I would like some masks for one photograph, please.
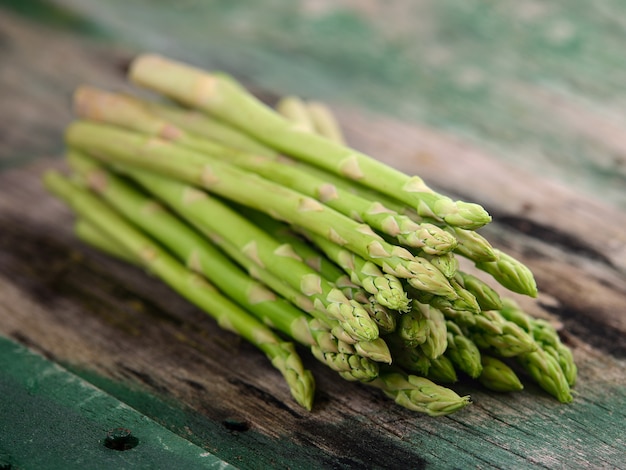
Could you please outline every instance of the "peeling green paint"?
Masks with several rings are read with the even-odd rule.
[[[142,469],[171,468],[200,469],[217,468],[221,469],[234,468],[209,452],[171,432],[137,411],[57,365],[0,336],[0,424],[0,465],[14,469],[95,469],[127,468]],[[137,444],[128,450],[118,451],[105,446],[107,432],[120,427],[129,429]]]

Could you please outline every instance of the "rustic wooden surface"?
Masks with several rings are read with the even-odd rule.
[[[511,395],[492,394],[464,382],[456,388],[473,396],[473,405],[458,414],[436,420],[401,409],[372,389],[343,381],[302,353],[317,378],[318,392],[314,412],[307,413],[295,406],[279,376],[254,348],[218,328],[210,319],[139,270],[109,259],[83,246],[71,235],[71,214],[40,187],[40,175],[48,168],[61,168],[62,129],[71,118],[68,99],[75,86],[84,82],[116,89],[124,88],[123,69],[141,41],[119,44],[106,35],[93,36],[93,26],[63,10],[48,10],[49,16],[38,22],[0,8],[0,102],[4,103],[0,123],[0,197],[0,334],[37,352],[151,418],[188,441],[240,468],[493,468],[620,468],[623,464],[626,409],[626,215],[610,184],[600,200],[565,179],[501,156],[502,140],[492,147],[466,133],[422,119],[409,122],[345,104],[335,106],[350,143],[407,172],[417,172],[431,184],[452,195],[484,204],[496,219],[483,233],[496,245],[523,260],[534,271],[542,294],[537,301],[520,299],[531,312],[562,324],[563,339],[572,347],[581,372],[573,405],[561,405],[531,385],[522,393]],[[0,454],[14,447],[5,421],[0,436]],[[585,128],[590,140],[606,139],[606,128]],[[26,455],[12,455],[15,466],[28,461]],[[588,174],[585,189],[598,184],[593,173]],[[250,81],[249,69],[230,69]],[[34,427],[43,425],[35,416],[27,416]],[[0,383],[5,384],[8,376],[0,370]],[[566,169],[558,175],[577,175]],[[508,149],[520,150],[513,141]]]

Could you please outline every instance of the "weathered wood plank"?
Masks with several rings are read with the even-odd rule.
[[[571,406],[560,405],[530,385],[525,392],[510,397],[489,394],[463,382],[458,388],[473,395],[475,404],[466,411],[448,418],[428,419],[397,407],[373,390],[343,381],[307,358],[318,379],[319,392],[316,408],[310,416],[298,408],[291,400],[279,376],[252,347],[219,330],[213,322],[139,270],[108,259],[80,245],[71,235],[71,216],[67,210],[43,191],[38,179],[42,169],[59,166],[59,162],[45,161],[38,165],[1,174],[0,225],[0,291],[3,301],[0,311],[0,332],[40,351],[59,362],[122,383],[138,384],[161,399],[172,400],[198,417],[190,428],[190,439],[224,459],[241,466],[251,465],[232,459],[242,455],[262,463],[305,468],[315,461],[348,468],[365,465],[371,467],[400,466],[406,458],[433,464],[453,453],[455,463],[499,467],[505,461],[520,467],[558,463],[586,465],[592,460],[608,465],[617,463],[624,443],[618,432],[612,437],[602,431],[609,423],[618,429],[623,426],[624,387],[623,336],[614,344],[602,344],[604,331],[573,316],[567,326],[579,325],[585,336],[567,335],[581,370],[577,401]],[[245,438],[226,436],[220,423],[233,415],[251,426]],[[146,400],[136,395],[131,404],[157,420],[171,416],[161,408],[146,405]],[[207,436],[207,429],[217,431],[218,438]],[[520,237],[511,231],[511,240]],[[510,245],[516,255],[516,243]],[[388,451],[380,453],[380,444]],[[231,451],[235,438],[238,446]]]
[[[3,398],[0,402],[0,415],[3,427],[0,440],[0,468],[93,469],[128,468],[153,468],[223,469],[234,468],[206,451],[166,429],[137,411],[53,363],[0,336],[0,392]],[[124,441],[106,440],[120,428],[130,431],[130,436]]]
[[[44,169],[62,164],[40,156],[60,154],[62,129],[70,119],[69,94],[81,82],[117,89],[125,88],[122,69],[129,55],[128,46],[113,49],[106,43],[95,43],[67,32],[38,26],[0,10],[1,51],[0,94],[5,111],[0,117],[0,166],[9,167],[35,160],[40,162],[0,174],[0,332],[60,363],[199,446],[242,468],[276,467],[281,468],[372,468],[441,466],[448,467],[620,467],[625,447],[625,343],[624,214],[602,201],[594,201],[574,187],[548,181],[501,158],[484,140],[498,134],[496,129],[477,140],[451,136],[425,124],[411,125],[342,107],[336,108],[352,143],[397,167],[420,174],[431,184],[447,192],[486,205],[497,218],[484,232],[492,241],[531,265],[543,293],[538,302],[520,298],[531,312],[564,323],[564,338],[572,348],[581,371],[576,400],[571,406],[560,405],[533,386],[513,396],[488,393],[464,382],[457,389],[471,394],[475,403],[467,410],[444,419],[430,419],[399,408],[372,389],[342,381],[302,352],[319,381],[315,412],[306,414],[293,403],[278,374],[255,349],[219,329],[211,320],[139,270],[106,258],[79,244],[71,233],[71,214],[43,191],[38,179]],[[238,43],[230,49],[215,45],[216,58],[245,76],[250,70],[239,62],[257,54]],[[282,66],[256,83],[283,76],[274,85],[293,92],[297,68]],[[444,113],[429,124],[458,110],[452,99],[437,93],[430,100],[442,99]],[[234,432],[222,424],[232,419],[247,423],[249,430]],[[393,107],[390,95],[382,92],[381,81],[372,97]],[[455,117],[471,126],[480,121],[472,113]],[[219,51],[248,51],[227,62]],[[508,125],[513,118],[499,112],[494,115]],[[326,77],[326,83],[345,93],[345,89]],[[498,107],[492,99],[485,114]],[[334,96],[321,86],[320,96]],[[333,11],[325,19],[336,21]]]

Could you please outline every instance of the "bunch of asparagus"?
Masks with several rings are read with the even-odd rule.
[[[468,405],[471,400],[447,387],[463,374],[496,391],[521,390],[520,371],[562,402],[569,402],[577,373],[571,353],[550,323],[528,316],[512,299],[502,298],[486,282],[459,268],[459,256],[472,261],[476,267],[513,292],[536,297],[537,289],[531,272],[517,260],[491,246],[476,230],[492,219],[480,205],[453,200],[432,190],[417,176],[408,176],[347,146],[335,119],[324,106],[290,97],[280,101],[275,109],[264,105],[231,77],[207,72],[157,56],[139,56],[130,67],[131,81],[166,96],[170,101],[150,101],[87,87],[78,88],[73,99],[79,120],[69,125],[66,136],[71,177],[50,171],[44,178],[48,189],[71,206],[77,216],[75,230],[81,240],[119,258],[143,267],[216,319],[221,327],[235,332],[262,350],[284,377],[295,400],[307,409],[313,408],[314,378],[303,366],[293,341],[310,349],[312,355],[346,379],[376,386],[402,406],[434,416],[451,413]]]

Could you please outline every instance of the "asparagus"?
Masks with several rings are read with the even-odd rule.
[[[409,311],[400,316],[397,328],[397,335],[402,341],[405,347],[416,347],[426,342],[427,339],[430,333],[430,324],[423,311],[423,307],[416,302],[413,302]]]
[[[440,383],[455,383],[458,379],[453,363],[445,355],[434,359],[427,357],[419,347],[406,347],[399,343],[395,343],[392,347],[392,353],[397,366],[407,371],[416,373],[419,375]]]
[[[148,190],[167,203],[172,209],[199,229],[215,238],[219,237],[227,239],[262,268],[266,268],[275,275],[289,283],[293,287],[312,299],[314,310],[325,311],[333,318],[337,320],[348,334],[358,341],[370,341],[378,338],[378,328],[359,304],[346,298],[342,292],[327,281],[302,261],[293,251],[289,245],[281,245],[265,232],[238,215],[224,204],[196,189],[160,176],[134,171],[131,176]]]
[[[455,279],[461,286],[472,294],[476,300],[479,306],[481,311],[494,310],[500,310],[503,306],[502,301],[498,293],[487,284],[477,277],[468,273],[460,271],[455,274]]]
[[[459,410],[470,404],[470,396],[460,396],[450,389],[438,385],[426,378],[413,375],[409,375],[399,371],[385,368],[385,370],[381,370],[378,377],[374,380],[370,384],[380,389],[398,404],[414,411],[425,413],[431,416],[440,416],[449,414]]]
[[[515,301],[509,298],[505,298],[503,307],[500,311],[501,315],[508,320],[515,323],[532,335],[538,346],[556,359],[560,366],[570,387],[575,384],[577,376],[577,368],[575,364],[571,350],[561,342],[557,331],[551,324],[544,320],[533,318],[524,312]]]
[[[286,164],[286,159],[264,158],[256,154],[242,152],[189,135],[169,122],[162,120],[151,114],[136,100],[123,95],[118,95],[90,88],[81,88],[75,94],[75,107],[81,117],[115,125],[156,137],[161,137],[191,149],[223,159],[244,169],[316,199],[343,214],[360,222],[364,222],[373,228],[397,238],[400,243],[412,247],[419,247],[427,254],[442,254],[451,250],[456,244],[454,237],[432,225],[420,226],[408,218],[397,214],[378,203],[373,203],[303,171],[292,164]]]
[[[511,256],[495,248],[496,260],[492,261],[477,262],[476,267],[492,275],[500,284],[514,292],[527,295],[533,297],[537,297],[537,286],[532,272],[523,264]]]
[[[66,133],[66,140],[69,145],[91,153],[97,158],[116,163],[123,163],[150,171],[159,172],[192,184],[199,184],[211,192],[311,230],[364,256],[381,266],[386,272],[405,278],[417,288],[452,298],[458,297],[443,275],[426,260],[412,255],[400,247],[387,244],[367,226],[356,222],[313,199],[218,160],[213,160],[202,154],[178,147],[163,139],[149,138],[127,131],[93,123],[80,122],[71,124]]]
[[[340,373],[343,377],[351,380],[368,381],[373,379],[377,376],[379,371],[378,364],[367,357],[358,355],[356,349],[352,346],[346,343],[337,340],[333,334],[329,332],[324,324],[316,320],[311,320],[309,323],[310,331],[315,340],[316,344],[311,347],[311,351],[314,357],[327,365],[332,369]]]
[[[215,288],[200,276],[188,270],[163,249],[133,227],[94,196],[74,185],[59,174],[51,171],[46,174],[44,180],[47,188],[71,206],[76,212],[109,236],[131,253],[152,273],[215,319],[222,328],[229,330],[241,336],[262,350],[285,378],[295,400],[306,409],[311,410],[314,391],[314,380],[312,374],[304,368],[292,343],[283,341],[266,326],[220,294]]]
[[[452,253],[446,253],[435,255],[431,255],[425,253],[421,255],[437,268],[446,278],[450,278],[454,277],[458,270],[459,265],[458,260]]]
[[[476,378],[480,376],[482,371],[481,354],[475,343],[464,334],[459,326],[454,321],[446,320],[447,338],[447,348],[444,354],[448,357],[457,368],[467,374],[472,378]]]
[[[391,363],[391,357],[387,346],[380,338],[371,342],[357,342],[348,348],[346,343],[337,338],[335,334],[328,329],[328,325],[320,320],[307,318],[305,314],[293,309],[287,309],[290,311],[277,314],[273,311],[260,317],[268,326],[275,328],[306,346],[312,346],[316,348],[313,354],[332,369],[341,372],[347,372],[345,364],[352,364],[364,368],[354,372],[355,377],[372,377],[377,370],[377,366],[361,359],[367,358],[379,362]],[[138,264],[137,259],[103,234],[94,225],[83,219],[78,219],[75,225],[75,232],[79,238],[89,245],[132,264]],[[355,360],[350,357],[351,354],[358,354],[362,357]],[[254,312],[259,317],[258,310]]]
[[[487,223],[492,219],[483,208],[476,204],[452,200],[435,192],[418,176],[411,177],[359,152],[314,134],[300,132],[294,125],[260,102],[241,87],[216,75],[209,74],[201,70],[154,55],[142,55],[131,64],[130,77],[137,84],[150,88],[185,104],[218,117],[273,147],[297,158],[319,166],[399,199],[417,209],[418,213],[455,226],[474,229]]]
[[[517,361],[543,389],[558,399],[561,403],[570,403],[573,399],[568,382],[558,361],[551,355],[539,348],[532,352],[523,354],[516,357]]]
[[[520,380],[511,367],[499,359],[484,354],[481,359],[482,365],[482,371],[478,378],[479,382],[484,386],[490,390],[501,392],[510,392],[522,390],[524,388]]]
[[[306,105],[309,117],[313,124],[314,129],[316,133],[329,139],[339,144],[345,145],[345,140],[338,123],[330,109],[321,102],[313,101],[309,101]]]
[[[380,334],[387,334],[396,330],[397,326],[398,311],[388,309],[377,302],[374,296],[368,297],[369,303],[364,305],[370,316],[376,323],[379,329]]]
[[[159,204],[101,166],[74,151],[68,153],[68,162],[90,189],[100,195],[115,209],[149,235],[167,248],[192,270],[202,275],[233,300],[262,320],[266,319],[298,341],[305,344],[312,344],[312,339],[306,324],[306,318],[289,303],[279,298],[265,286],[253,280],[235,265],[205,238]]]
[[[515,323],[507,320],[497,311],[485,311],[475,315],[475,323],[467,328],[465,332],[476,344],[479,348],[494,352],[503,357],[510,357],[531,352],[537,350],[537,345],[531,336]]]
[[[457,244],[454,250],[457,253],[475,262],[487,262],[494,261],[498,258],[491,245],[484,237],[475,231],[462,229],[455,227],[444,227],[444,229],[454,236],[457,240]]]
[[[425,318],[428,325],[428,334],[424,342],[420,346],[425,355],[431,359],[435,359],[441,356],[445,351],[448,345],[447,340],[447,330],[445,317],[441,311],[429,305],[422,304],[418,302],[413,303],[422,313]]]
[[[297,129],[303,132],[313,133],[317,131],[311,118],[307,104],[302,100],[294,95],[281,98],[276,105],[276,111],[297,126]]]
[[[113,257],[128,263],[138,265],[139,263],[136,258],[123,247],[112,240],[104,234],[93,224],[81,218],[75,221],[74,228],[74,232],[78,238],[86,244]]]
[[[382,272],[377,265],[334,243],[330,242],[324,238],[309,232],[304,232],[306,236],[332,260],[346,272],[354,283],[362,287],[368,292],[373,295],[378,303],[389,308],[403,312],[409,308],[409,300],[401,283],[397,277]]]
[[[80,86],[75,92],[73,98],[75,114],[100,122],[106,122],[134,129],[144,133],[168,136],[170,138],[184,135],[188,132],[230,147],[260,155],[276,156],[276,152],[247,135],[203,113],[191,110],[155,102],[145,101],[130,95],[112,93],[88,86]]]

